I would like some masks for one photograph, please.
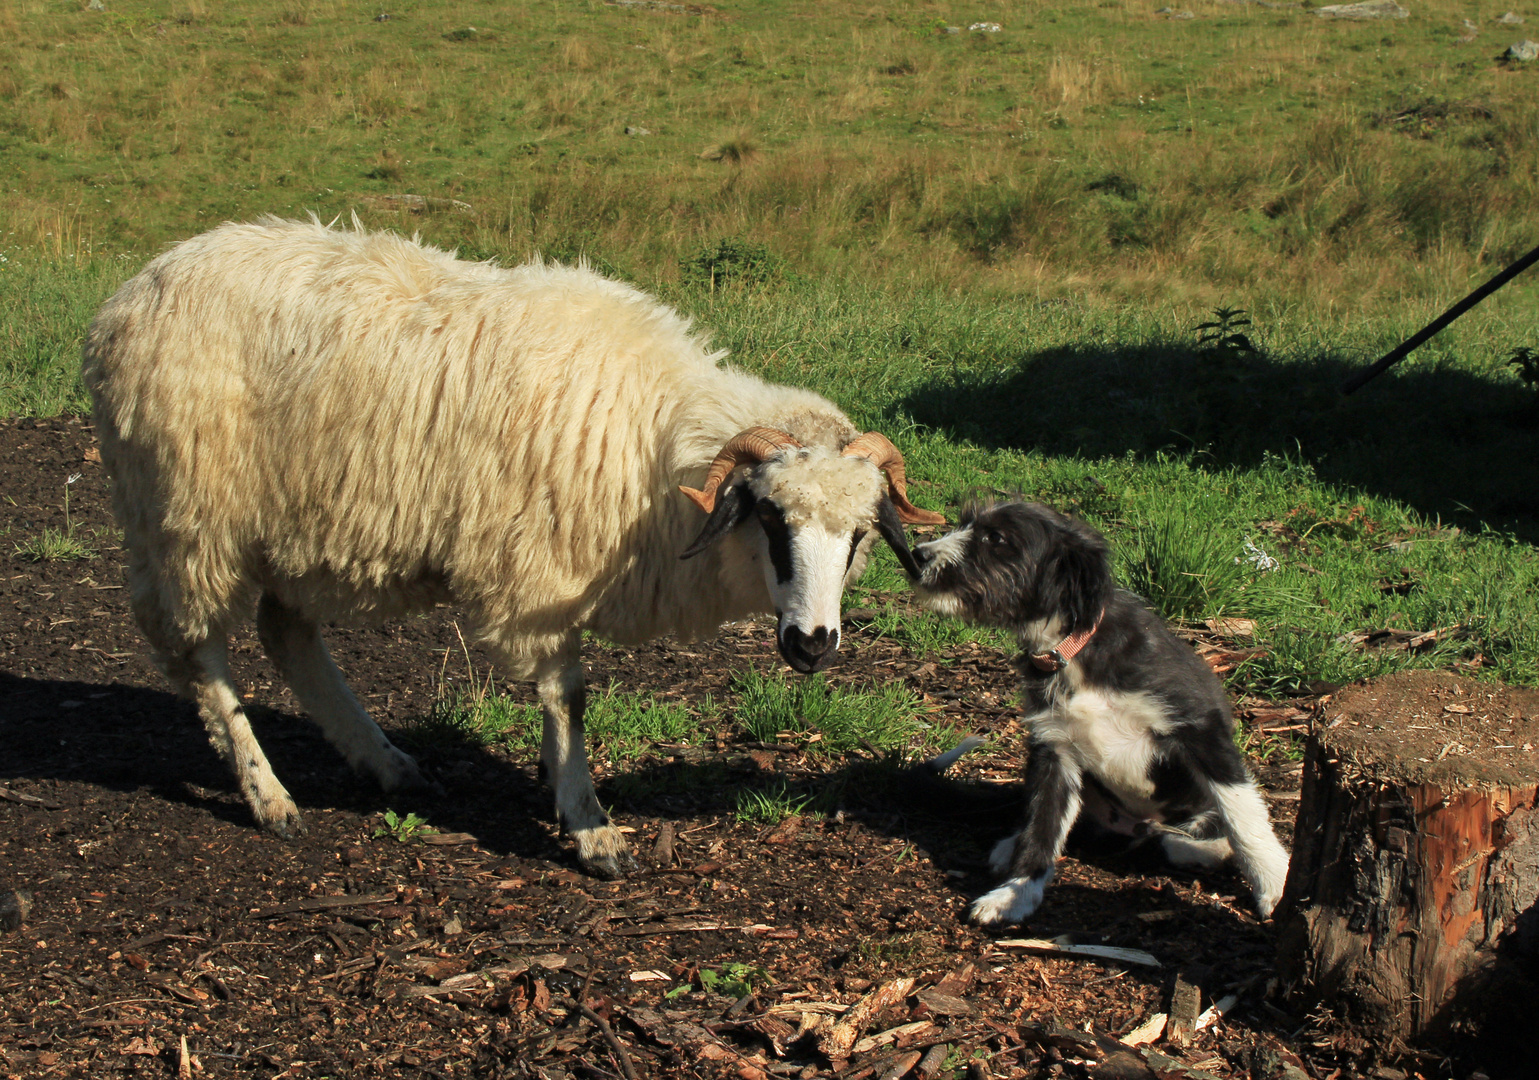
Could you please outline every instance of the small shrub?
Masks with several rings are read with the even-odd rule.
[[[1515,350],[1511,356],[1506,362],[1507,366],[1516,368],[1518,376],[1524,383],[1532,389],[1539,389],[1539,350],[1527,347],[1522,347]]]
[[[1253,353],[1257,351],[1247,335],[1240,331],[1241,327],[1253,325],[1243,309],[1218,308],[1214,312],[1214,320],[1198,324],[1194,329],[1198,332],[1198,345],[1222,350]]]
[[[685,283],[706,286],[712,289],[729,285],[762,285],[780,278],[783,273],[783,260],[768,249],[764,244],[728,236],[682,260],[679,266]]]

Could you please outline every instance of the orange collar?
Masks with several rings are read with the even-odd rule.
[[[1104,615],[1104,607],[1091,628],[1068,636],[1053,649],[1045,653],[1035,654],[1028,654],[1028,659],[1037,669],[1047,673],[1054,673],[1060,670],[1084,647],[1097,631]]]

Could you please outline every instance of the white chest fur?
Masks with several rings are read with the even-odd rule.
[[[1082,770],[1090,774],[1115,794],[1129,812],[1156,820],[1160,819],[1150,770],[1156,748],[1155,737],[1170,727],[1163,708],[1148,694],[1083,689],[1071,694],[1031,720],[1034,738],[1058,747]]]

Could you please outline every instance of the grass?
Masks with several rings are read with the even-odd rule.
[[[1260,654],[1232,675],[1234,688],[1272,695],[1416,665],[1449,665],[1518,683],[1539,683],[1539,476],[1539,290],[1530,271],[1352,398],[1338,385],[1537,242],[1539,71],[1491,61],[1490,35],[1461,44],[1466,7],[1436,0],[1395,25],[1320,21],[1310,10],[1198,1],[1192,20],[1166,21],[1122,0],[1075,8],[985,2],[896,10],[834,1],[787,19],[784,5],[742,0],[715,16],[548,0],[491,9],[475,0],[410,0],[385,21],[340,0],[156,0],[97,13],[53,0],[18,0],[0,16],[0,414],[47,415],[89,408],[77,375],[79,340],[98,303],[163,244],[232,217],[350,213],[480,258],[576,257],[652,290],[696,318],[751,371],[823,392],[903,448],[918,503],[950,511],[972,494],[1024,495],[1081,514],[1112,538],[1120,576],[1170,619],[1254,618]],[[874,629],[938,659],[964,646],[1010,649],[1007,637],[917,613],[891,557],[882,553],[847,604],[875,609]],[[850,748],[873,735],[839,691],[813,680],[797,690],[744,686],[758,730]],[[609,691],[594,694],[588,723],[606,754],[626,756],[651,741],[688,741],[722,719]],[[535,745],[539,724],[531,707],[486,693],[439,704],[418,735]],[[917,710],[874,689],[858,700],[922,742]],[[1367,630],[1445,631],[1421,651],[1364,646]],[[999,33],[944,32],[997,21]]]
[[[791,816],[803,813],[814,800],[814,796],[795,791],[784,781],[776,787],[765,789],[744,788],[739,790],[735,798],[734,820],[743,823],[765,825],[774,825]]]
[[[836,1],[794,20],[769,0],[741,0],[715,15],[548,1],[490,8],[477,0],[412,0],[383,20],[341,0],[252,0],[214,7],[199,0],[156,0],[95,13],[53,0],[19,0],[0,15],[0,145],[5,149],[0,234],[48,250],[148,250],[227,218],[356,210],[482,255],[520,258],[533,250],[585,250],[644,280],[670,280],[691,254],[726,237],[753,238],[804,272],[1006,289],[1017,294],[1243,306],[1280,297],[1322,306],[1350,294],[1353,314],[1446,292],[1533,245],[1536,171],[1530,149],[1539,118],[1531,71],[1490,61],[1489,48],[1458,43],[1467,7],[1436,0],[1397,25],[1329,23],[1307,11],[1198,3],[1193,21],[1178,25],[1121,0],[1073,9],[978,2],[897,10]],[[405,193],[435,201],[418,216],[385,197]],[[1001,23],[998,33],[944,33],[977,20]]]
[[[473,679],[468,688],[442,688],[429,712],[406,725],[407,738],[418,742],[480,746],[496,746],[538,753],[542,737],[543,709],[496,690],[489,675],[480,684]],[[687,744],[700,741],[704,726],[712,723],[717,710],[710,698],[695,706],[657,700],[648,694],[622,691],[612,686],[589,694],[584,719],[592,754],[614,762],[635,760],[656,744]]]
[[[930,722],[924,702],[903,684],[890,684],[865,690],[853,690],[830,686],[822,674],[792,681],[779,677],[769,677],[751,669],[733,676],[730,688],[732,696],[729,706],[736,728],[753,740],[768,743],[788,741],[802,745],[811,756],[846,755],[860,749],[882,751],[940,749],[951,729]]]
[[[19,544],[14,545],[14,552],[18,557],[34,562],[73,561],[94,558],[97,552],[78,535],[75,523],[71,520],[69,488],[82,477],[78,472],[69,475],[65,481],[63,498],[64,528],[46,527],[38,534]]]
[[[33,562],[76,561],[93,558],[96,552],[72,532],[46,526],[40,533],[14,546],[14,553],[20,558]]]

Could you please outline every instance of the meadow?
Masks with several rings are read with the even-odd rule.
[[[1539,240],[1539,67],[1494,59],[1525,28],[1497,23],[1504,4],[1418,2],[1404,21],[1323,20],[1309,6],[1196,1],[1183,14],[1127,2],[958,4],[561,2],[104,1],[11,0],[0,24],[0,414],[42,416],[89,410],[76,371],[80,336],[96,305],[165,244],[224,221],[275,212],[399,229],[480,260],[579,259],[655,292],[694,317],[749,370],[818,389],[901,445],[921,503],[949,512],[975,493],[1017,493],[1077,512],[1112,536],[1122,580],[1181,623],[1251,619],[1255,654],[1229,676],[1236,691],[1275,697],[1408,666],[1445,666],[1520,683],[1539,683],[1539,465],[1539,275],[1523,276],[1369,387],[1343,398],[1339,384]],[[894,564],[884,559],[848,600],[876,611],[874,626],[920,651],[1005,642],[914,613]]]

